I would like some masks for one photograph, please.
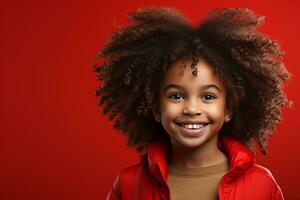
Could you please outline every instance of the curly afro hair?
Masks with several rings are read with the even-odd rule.
[[[96,61],[102,57],[106,59],[100,64],[95,64],[92,69],[97,73],[97,79],[101,82],[96,91],[96,96],[100,96],[99,103],[104,114],[108,115],[109,119],[114,120],[114,127],[128,136],[128,145],[134,145],[139,151],[143,145],[159,139],[168,137],[161,124],[155,121],[153,115],[153,106],[158,104],[159,87],[165,71],[171,64],[180,59],[192,57],[193,75],[197,75],[196,65],[199,57],[206,59],[214,68],[227,91],[226,102],[232,113],[232,120],[224,125],[218,134],[231,136],[245,144],[254,152],[253,141],[257,142],[263,154],[267,154],[267,140],[281,120],[281,107],[286,105],[291,107],[292,103],[287,97],[283,89],[283,81],[288,80],[291,76],[280,59],[284,53],[280,50],[278,42],[257,31],[258,28],[264,20],[264,16],[259,16],[249,9],[245,8],[236,8],[214,9],[199,24],[193,25],[178,11],[172,8],[148,7],[129,14],[130,25],[121,28],[112,34],[107,43],[96,57]]]

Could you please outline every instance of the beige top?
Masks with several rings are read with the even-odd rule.
[[[228,170],[228,162],[224,160],[224,162],[214,165],[206,167],[198,168],[174,167],[176,166],[170,165],[168,167],[168,174],[167,183],[170,189],[171,195],[171,200],[218,200],[218,186],[219,182],[222,177]]]

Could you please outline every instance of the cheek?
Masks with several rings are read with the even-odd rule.
[[[218,105],[214,105],[210,107],[209,108],[207,111],[208,112],[211,119],[214,120],[219,120],[220,118],[224,118],[225,112],[225,105],[223,104],[216,104]]]
[[[170,120],[174,120],[174,118],[175,118],[180,114],[181,106],[179,104],[169,103],[164,103],[161,108],[162,114],[161,112],[162,116],[162,119],[169,121]]]

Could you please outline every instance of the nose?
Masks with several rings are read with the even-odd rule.
[[[201,107],[201,102],[200,102],[195,99],[192,99],[185,101],[184,106],[182,111],[184,115],[188,115],[192,116],[197,115],[201,115],[202,111],[201,109],[202,105]]]

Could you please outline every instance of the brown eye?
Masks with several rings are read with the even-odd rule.
[[[216,98],[216,97],[210,94],[207,94],[203,96],[204,98],[204,100],[212,100]]]
[[[179,100],[180,98],[184,98],[184,96],[183,95],[179,93],[174,93],[176,94],[173,94],[167,97],[170,99]]]

